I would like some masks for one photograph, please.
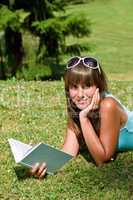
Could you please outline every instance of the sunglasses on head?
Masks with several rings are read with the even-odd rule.
[[[71,69],[78,65],[82,60],[83,64],[83,65],[89,68],[94,69],[98,69],[99,73],[101,73],[100,68],[100,67],[97,60],[95,58],[91,57],[82,57],[74,56],[76,57],[72,57],[68,62],[66,67],[67,69]]]

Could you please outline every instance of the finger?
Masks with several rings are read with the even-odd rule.
[[[92,104],[91,107],[92,105],[92,110],[94,110],[98,109],[99,105],[99,88],[97,88],[94,95],[92,102]]]
[[[96,88],[94,95],[97,95],[98,91],[99,93],[99,88]]]
[[[97,110],[99,107],[100,106],[96,105],[93,107],[93,110]]]
[[[39,169],[37,173],[37,174],[39,177],[44,170],[45,168],[46,170],[46,163],[42,163],[39,167]]]
[[[45,176],[47,169],[48,168],[45,168],[40,175],[39,178],[43,178]]]
[[[30,173],[32,174],[30,175],[35,175],[38,170],[39,166],[39,163],[36,163],[32,168]]]
[[[99,92],[99,88],[97,88],[95,92],[94,99],[94,104],[96,104],[96,106],[99,102],[99,97],[100,99]]]
[[[100,101],[100,94],[98,90],[98,105]]]
[[[92,110],[96,110],[98,107],[98,105],[94,104],[93,105]]]
[[[95,91],[94,95],[93,95],[91,103],[91,107],[93,108],[94,104],[95,106],[97,92]]]
[[[100,99],[99,89],[98,87],[96,98],[96,104],[99,105]]]
[[[96,95],[96,89],[94,93],[95,94],[93,94],[91,102],[94,102]]]

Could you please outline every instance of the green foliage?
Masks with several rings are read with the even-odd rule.
[[[81,52],[90,50],[91,52],[91,48],[88,47],[88,44],[81,44],[80,46],[77,44],[71,44],[73,45],[68,45],[65,50],[65,52],[66,54],[75,55],[73,54],[77,55],[81,55]]]
[[[73,5],[78,4],[87,3],[91,1],[94,1],[92,0],[66,0],[65,3],[66,1],[68,5],[69,2],[70,6],[72,4]]]
[[[8,25],[8,23],[9,25],[12,20],[13,22],[13,18],[16,22],[16,15],[11,11],[6,7],[8,6],[2,6],[0,9],[0,29],[3,29],[7,27]]]
[[[90,20],[86,20],[86,18],[83,14],[79,16],[79,14],[75,14],[71,16],[70,15],[67,19],[66,17],[66,20],[64,24],[65,28],[65,34],[68,35],[72,35],[76,37],[79,37],[88,36],[91,32],[90,28],[91,24]]]
[[[30,15],[30,12],[26,12],[22,9],[18,10],[16,10],[16,14],[20,23],[24,23],[26,18]]]
[[[49,77],[49,79],[50,79],[52,72],[51,73],[51,68],[49,66],[45,66],[41,64],[37,64],[37,67],[36,64],[32,63],[31,66],[29,63],[28,68],[26,67],[22,68],[22,70],[17,72],[16,76],[18,80],[19,79],[23,79],[28,81],[35,80],[40,80],[44,78],[45,77]]]
[[[41,38],[40,42],[39,57],[38,55],[39,58],[45,60],[42,58],[47,57],[51,57],[52,62],[54,57],[55,59],[56,57],[56,62],[60,61],[60,56],[66,53],[72,54],[73,53],[78,53],[78,55],[80,55],[82,50],[89,50],[89,49],[88,45],[81,45],[77,43],[75,44],[66,45],[65,39],[69,36],[77,37],[77,38],[89,35],[90,33],[90,26],[91,24],[89,20],[88,20],[83,16],[74,15],[70,16],[61,17],[57,17],[51,18],[47,20],[41,21],[37,21],[33,22],[32,26],[35,27],[36,30],[38,34]],[[40,54],[41,55],[43,56],[41,58]]]
[[[55,28],[55,32],[60,32],[59,29],[60,27],[61,29],[61,25],[62,23],[59,18],[55,17],[57,18],[52,18],[45,20],[41,21],[37,21],[33,22],[32,26],[36,28],[37,32],[39,32],[41,34],[46,33],[50,31],[52,29],[54,30]],[[62,28],[63,30],[63,27]],[[62,33],[62,30],[61,31]]]
[[[22,26],[22,25],[27,17],[28,17],[30,13],[29,12],[25,12],[23,9],[14,11],[11,11],[10,8],[9,10],[7,6],[1,6],[0,11],[0,29],[4,29],[8,27],[9,27],[13,30],[16,31],[20,31],[20,30]]]

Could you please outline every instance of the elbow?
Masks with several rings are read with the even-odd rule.
[[[104,166],[102,165],[106,162],[104,161],[98,160],[100,161],[95,161],[96,166],[99,167]]]
[[[105,154],[99,159],[95,160],[95,163],[97,167],[100,167],[104,164],[112,160],[112,155],[105,153],[107,154]]]

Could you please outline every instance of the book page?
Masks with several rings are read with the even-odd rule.
[[[31,149],[32,149],[32,146],[21,142],[17,140],[11,138],[9,139],[8,140],[8,141],[10,145],[14,158],[16,162],[17,163],[21,161],[26,153]]]

